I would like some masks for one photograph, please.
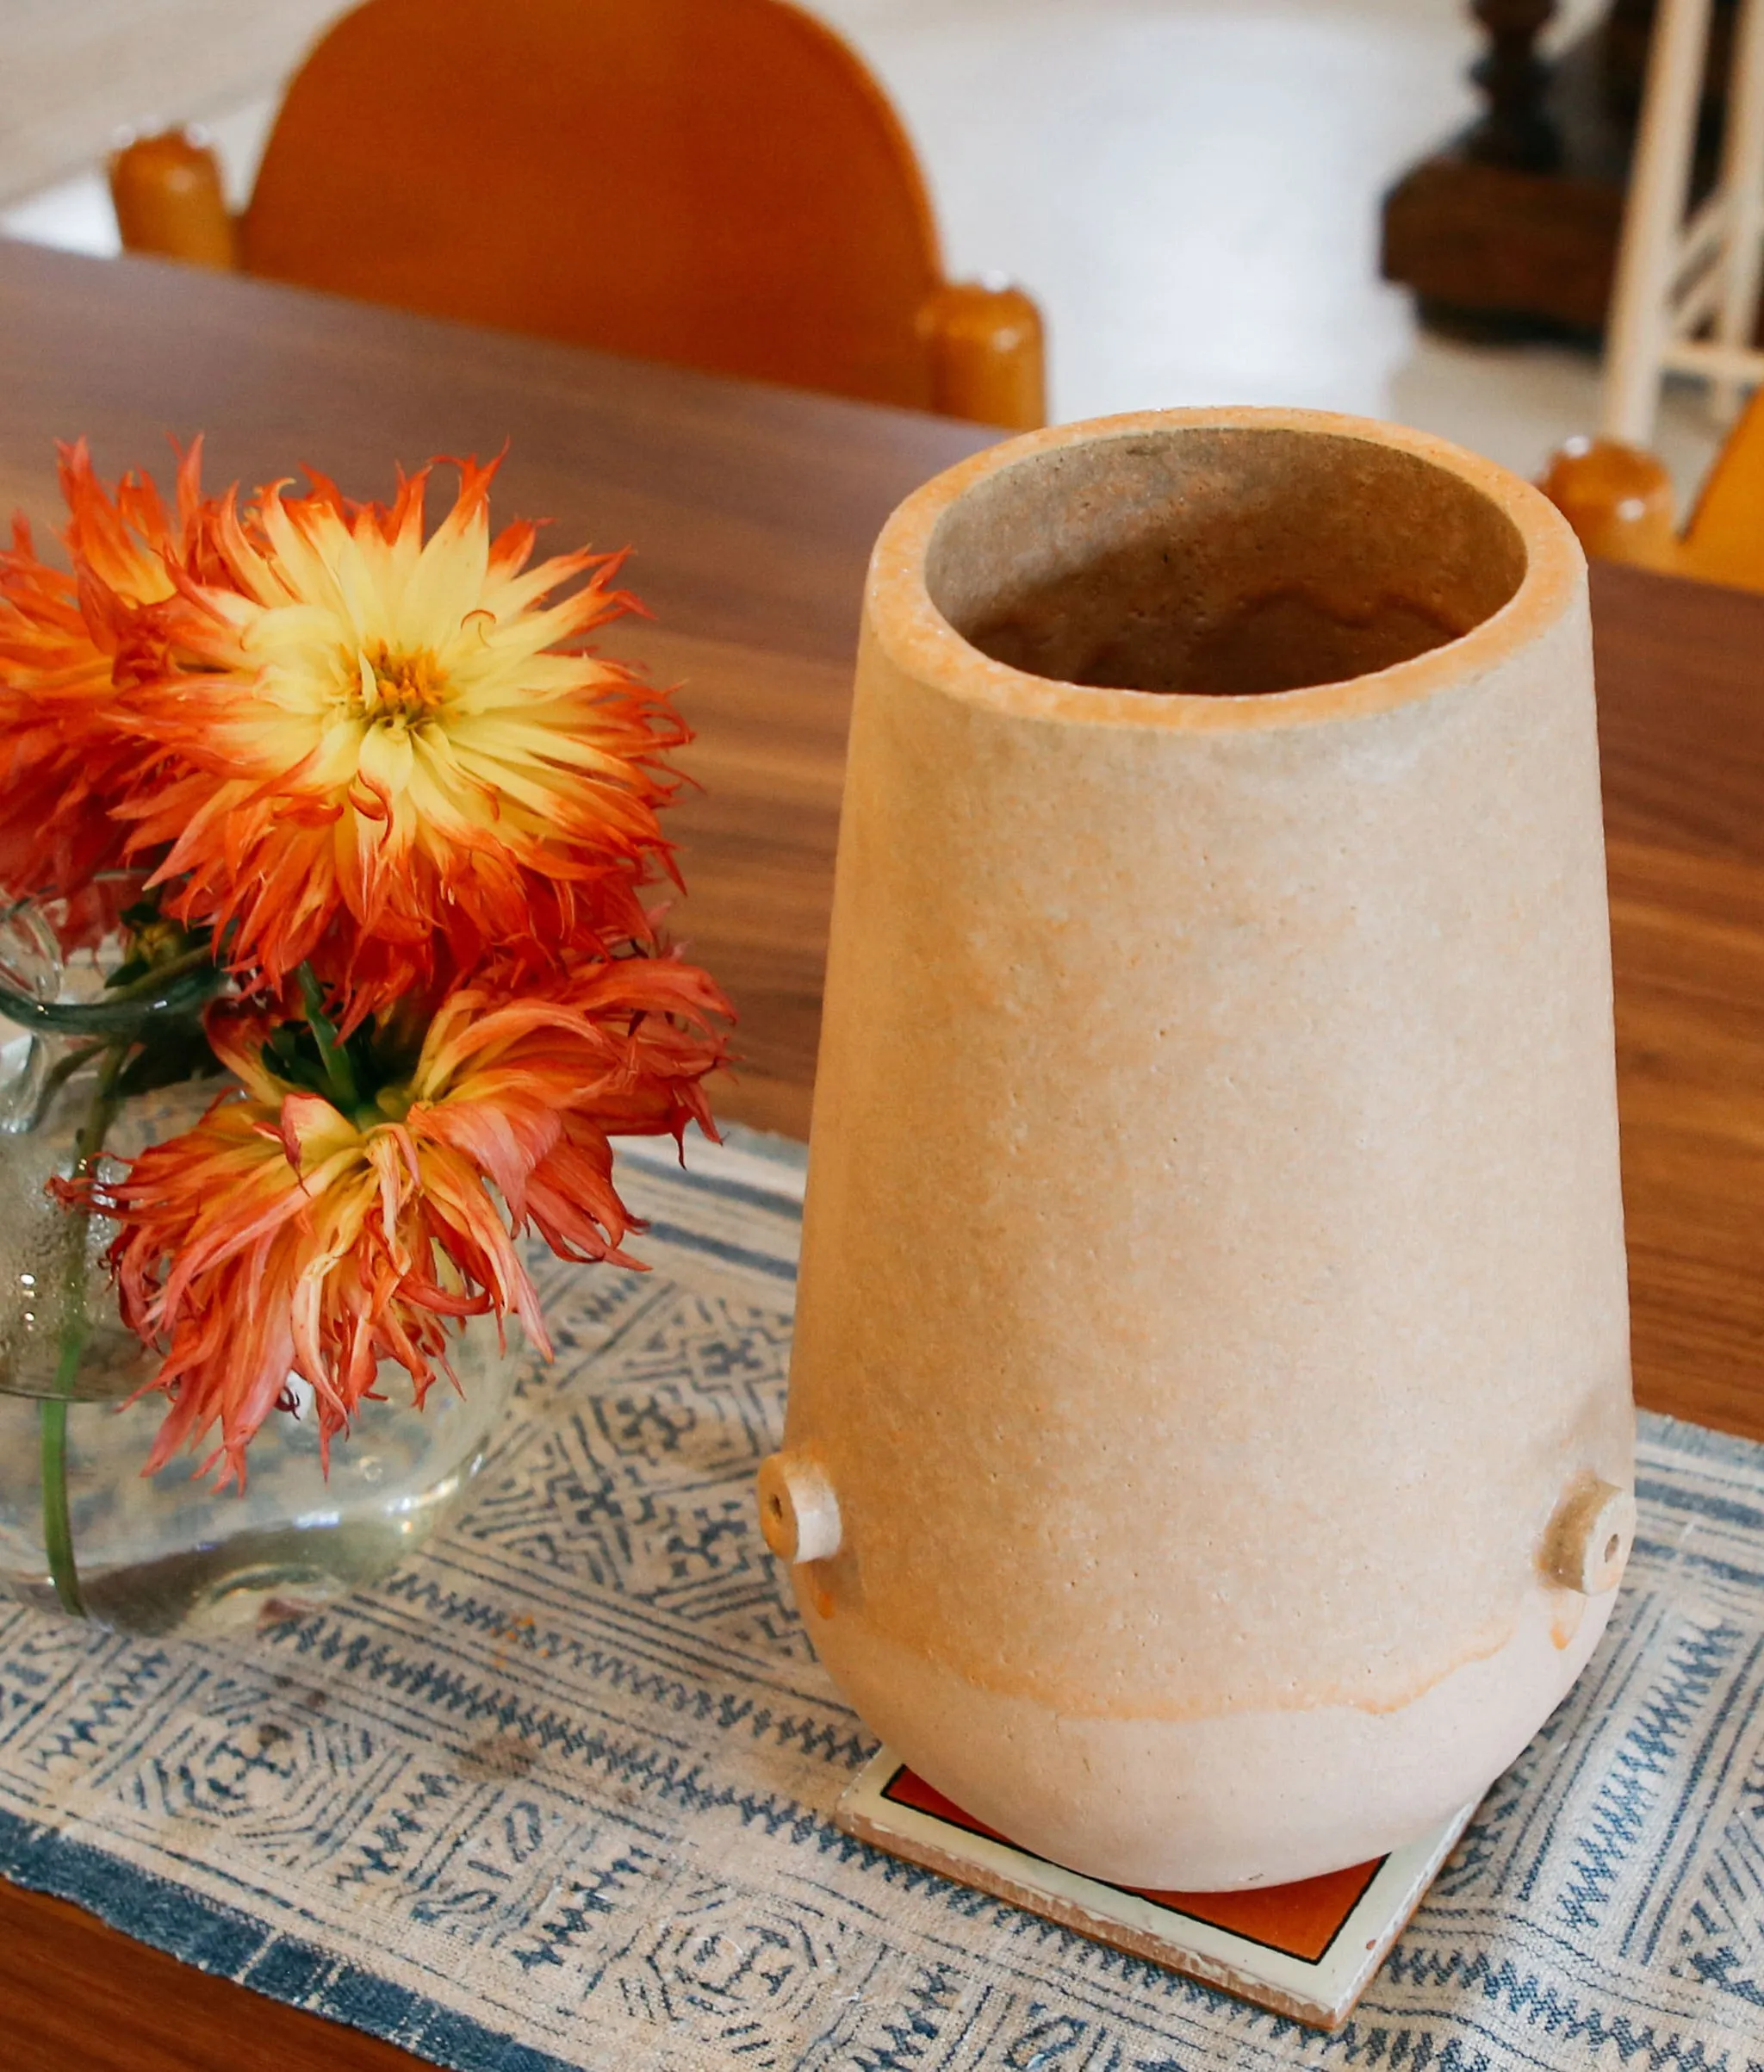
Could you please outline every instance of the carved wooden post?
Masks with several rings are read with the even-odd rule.
[[[1556,0],[1473,0],[1472,13],[1489,34],[1489,52],[1473,67],[1472,77],[1488,98],[1488,111],[1466,140],[1469,154],[1480,162],[1533,171],[1549,171],[1561,163],[1562,140],[1544,103],[1550,68],[1536,51],[1537,40],[1556,11]]]

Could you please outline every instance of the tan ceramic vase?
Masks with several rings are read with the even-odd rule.
[[[786,1447],[761,1472],[761,1512],[824,1662],[869,1727],[969,1812],[1046,1857],[1105,1879],[1192,1890],[1291,1881],[1411,1841],[1485,1790],[1570,1688],[1605,1625],[1633,1530],[1632,1440],[1606,905],[1585,568],[1569,527],[1538,493],[1495,466],[1417,432],[1302,412],[1159,414],[1060,427],[994,447],[915,494],[882,532],[869,576],[842,832]]]

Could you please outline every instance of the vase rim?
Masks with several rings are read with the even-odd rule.
[[[907,675],[970,702],[1058,722],[1209,733],[1276,731],[1386,712],[1481,677],[1536,640],[1586,597],[1586,557],[1568,521],[1540,490],[1498,464],[1434,435],[1381,420],[1310,409],[1245,406],[1155,410],[1077,420],[1003,440],[942,472],[904,500],[885,523],[872,555],[866,591],[865,631]],[[927,567],[941,524],[980,485],[1047,455],[1173,432],[1291,432],[1368,445],[1421,461],[1475,492],[1511,525],[1524,552],[1524,569],[1511,595],[1470,627],[1408,658],[1352,676],[1246,693],[1129,688],[1078,682],[1030,672],[987,654],[953,625],[932,597]]]

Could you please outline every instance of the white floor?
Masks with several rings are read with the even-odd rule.
[[[1405,296],[1376,278],[1377,215],[1380,195],[1404,165],[1466,121],[1475,103],[1463,74],[1480,47],[1463,0],[817,0],[816,10],[850,36],[892,93],[929,171],[953,272],[1011,275],[1035,292],[1049,318],[1055,414],[1068,418],[1135,408],[1229,401],[1292,403],[1383,415],[1446,434],[1528,474],[1594,415],[1597,372],[1589,358],[1562,349],[1474,349],[1418,333]],[[0,212],[0,231],[86,252],[115,251],[115,228],[96,171]],[[1687,494],[1718,440],[1693,388],[1667,395],[1656,440]],[[211,126],[236,195],[244,198],[274,108],[262,100]],[[1561,10],[1558,34],[1577,28],[1598,0],[1577,0]]]

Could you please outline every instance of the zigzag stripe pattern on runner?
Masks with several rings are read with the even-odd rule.
[[[559,1331],[557,1363],[526,1373],[519,1406],[462,1519],[379,1589],[236,1640],[146,1644],[9,1607],[0,1611],[0,1869],[257,1989],[365,2028],[461,2072],[656,2067],[662,2071],[1195,2072],[1195,2068],[1408,2067],[1741,2072],[1764,2063],[1764,1449],[1653,1418],[1643,1420],[1640,1536],[1618,1612],[1587,1676],[1498,1785],[1345,2030],[1325,2038],[870,1850],[833,1827],[832,1806],[874,1745],[820,1671],[753,1521],[750,1479],[780,1428],[803,1179],[800,1150],[742,1137],[680,1171],[654,1145],[625,1161],[649,1274],[538,1268]]]

